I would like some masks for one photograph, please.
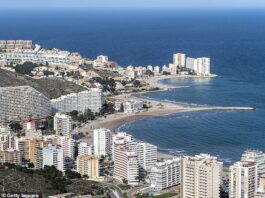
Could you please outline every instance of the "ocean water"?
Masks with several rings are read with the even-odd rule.
[[[93,10],[85,9],[73,10],[0,10],[0,39],[30,39],[46,48],[55,47],[72,51],[77,51],[89,58],[94,58],[100,54],[109,55],[110,59],[118,62],[121,66],[134,65],[164,65],[172,61],[172,54],[176,52],[183,52],[192,57],[204,56],[211,57],[212,63],[212,73],[218,74],[219,78],[207,79],[174,79],[164,80],[163,83],[175,85],[188,85],[192,88],[174,90],[146,94],[145,96],[156,99],[195,105],[248,106],[255,107],[256,111],[212,111],[185,113],[162,117],[153,117],[126,124],[119,129],[125,130],[139,138],[159,146],[160,150],[178,154],[193,154],[204,152],[217,155],[228,164],[239,159],[241,154],[245,149],[252,148],[265,151],[265,109],[264,105],[265,93],[265,13],[263,9],[239,10],[209,10],[205,9],[191,10],[161,10],[157,9],[142,10],[101,9]]]

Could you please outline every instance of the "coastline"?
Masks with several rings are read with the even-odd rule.
[[[85,138],[88,143],[92,144],[93,138],[93,130],[97,128],[107,128],[114,132],[121,126],[127,123],[139,120],[148,117],[156,117],[167,116],[176,114],[180,113],[197,111],[220,110],[238,110],[242,111],[247,110],[256,110],[252,107],[232,107],[210,106],[191,106],[187,105],[179,104],[151,99],[138,96],[140,94],[148,93],[148,91],[144,91],[146,92],[132,93],[128,94],[124,94],[112,97],[112,99],[119,100],[125,100],[129,99],[142,100],[150,104],[152,107],[145,111],[137,113],[126,114],[121,112],[119,112],[112,114],[106,116],[108,117],[101,117],[98,119],[84,125],[78,130],[84,134],[85,134]],[[173,87],[164,85],[160,83],[161,80],[166,79],[165,77],[161,78],[153,78],[152,81],[149,81],[149,86],[152,87],[156,86],[160,89],[156,91],[165,91],[171,89],[185,88],[187,86],[177,87],[179,86]],[[175,156],[162,152],[158,152],[158,159],[167,159]],[[167,78],[178,78],[180,76],[171,76]]]

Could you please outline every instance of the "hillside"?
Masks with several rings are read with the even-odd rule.
[[[13,72],[0,69],[0,87],[17,86],[28,85],[34,88],[45,95],[47,97],[51,99],[60,97],[61,95],[65,95],[70,93],[79,92],[85,90],[85,88],[76,84],[62,79],[54,78],[50,78],[34,79],[30,77],[21,75]]]

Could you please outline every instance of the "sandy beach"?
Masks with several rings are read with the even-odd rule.
[[[126,100],[130,99],[141,100],[152,106],[146,111],[136,113],[132,113],[128,114],[121,112],[116,112],[118,113],[108,115],[105,117],[98,118],[97,120],[93,121],[82,126],[79,131],[85,134],[85,138],[88,143],[93,144],[92,135],[93,129],[102,128],[107,128],[114,131],[120,126],[126,123],[141,119],[150,116],[165,116],[174,114],[179,113],[195,111],[219,110],[255,110],[251,107],[229,107],[207,106],[184,106],[184,105],[167,102],[163,102],[144,98],[141,98],[136,95],[128,94],[121,94],[123,95],[113,96],[112,99],[117,100]],[[159,87],[162,91],[166,89],[171,89],[174,87],[168,87],[162,86],[159,82],[162,78],[155,78],[150,81],[149,80],[150,86],[155,86]],[[159,153],[159,158],[167,158],[171,155]],[[178,88],[180,87],[175,87]]]

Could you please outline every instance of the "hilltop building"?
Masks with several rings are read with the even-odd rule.
[[[91,89],[77,93],[74,93],[62,96],[56,99],[52,99],[51,102],[53,109],[54,112],[65,113],[71,112],[75,110],[80,112],[84,112],[85,110],[89,109],[93,112],[99,112],[102,107],[103,101],[102,90],[98,88],[91,88]]]
[[[48,117],[51,113],[51,105],[49,99],[39,92],[33,88],[29,86],[19,86],[15,87],[0,87],[0,122],[4,122],[16,120],[23,120],[31,118],[38,119]]]

